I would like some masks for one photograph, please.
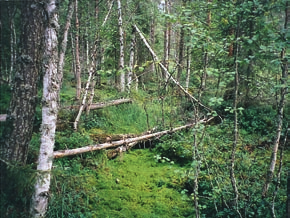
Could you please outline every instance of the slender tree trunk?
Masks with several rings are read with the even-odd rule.
[[[121,1],[119,0],[117,1],[118,5],[118,21],[119,31],[120,51],[119,64],[120,82],[119,88],[121,92],[124,92],[125,90],[125,80],[124,63],[124,34],[123,29],[122,18]]]
[[[10,25],[10,66],[9,81],[8,79],[10,86],[12,81],[13,76],[15,63],[16,59],[16,35],[14,22],[14,18],[16,10],[16,8],[15,7],[11,8],[9,6],[8,11],[9,9]]]
[[[42,55],[41,48],[43,33],[43,12],[42,5],[36,0],[22,1],[22,10],[21,14],[22,22],[22,29],[20,37],[20,52],[17,64],[16,65],[16,71],[13,82],[12,89],[12,95],[7,116],[7,126],[4,130],[0,145],[0,158],[1,158],[10,162],[17,162],[21,164],[25,164],[27,159],[28,147],[32,134],[35,111],[37,100],[37,86],[39,74],[39,66]]]
[[[64,32],[63,39],[61,45],[59,57],[58,68],[58,73],[59,79],[62,83],[63,70],[65,58],[65,54],[67,46],[68,37],[68,33],[71,23],[71,21],[74,9],[74,0],[70,0],[69,2],[67,14],[65,27],[64,28]]]
[[[31,217],[44,217],[47,209],[49,196],[50,179],[51,175],[50,174],[53,158],[53,150],[54,146],[56,125],[58,109],[58,99],[61,82],[57,69],[58,51],[57,31],[58,25],[58,21],[56,0],[47,0],[46,5],[46,11],[48,15],[48,25],[45,31],[45,45],[43,69],[45,73],[43,80],[43,97],[42,116],[41,139],[40,150],[37,168],[39,174],[36,180],[35,189],[32,199],[30,211],[31,213]]]
[[[234,138],[232,148],[231,156],[230,175],[231,182],[235,197],[234,200],[234,205],[235,209],[239,216],[240,217],[242,217],[240,213],[238,208],[238,204],[239,194],[237,185],[234,171],[235,165],[235,156],[237,147],[238,139],[238,113],[237,108],[238,100],[239,80],[238,61],[239,50],[238,41],[240,24],[239,23],[240,21],[238,20],[238,25],[236,33],[236,40],[237,44],[235,58],[235,78],[234,97],[233,107],[234,111]]]
[[[170,51],[169,44],[169,25],[170,25],[168,21],[165,21],[164,39],[164,54],[163,63],[164,67],[168,70],[169,65],[168,60],[169,62],[169,49]],[[169,0],[165,0],[165,4],[164,13],[168,13],[169,15],[169,10],[168,1],[171,1]],[[166,73],[162,73],[164,74],[163,76],[167,81],[167,75]]]
[[[72,57],[72,69],[74,76],[75,82],[76,80],[76,65],[75,60],[76,60],[75,56],[76,58],[75,53],[75,49],[74,44],[73,35],[71,32],[71,43]]]
[[[114,2],[114,0],[112,0],[110,5],[109,8],[108,12],[102,24],[102,28],[104,26],[107,21],[112,9]]]
[[[183,66],[183,55],[184,51],[183,53],[184,47],[184,29],[182,25],[180,32],[179,50],[178,66],[177,79],[176,77],[177,82],[181,83],[180,82]]]
[[[207,72],[208,64],[209,60],[208,53],[208,49],[206,48],[204,48],[203,67],[203,72],[201,80],[201,84],[199,92],[199,98],[201,98],[202,93],[206,88]],[[208,33],[210,32],[211,18],[211,12],[212,11],[208,10],[207,17],[207,21]],[[212,3],[212,0],[207,0],[208,4]],[[206,42],[207,45],[209,43],[209,39],[207,37]]]
[[[187,92],[189,87],[190,76],[191,68],[190,70],[191,66],[191,53],[189,45],[187,48],[187,59],[186,74],[186,83],[185,88]]]
[[[130,50],[129,68],[129,70],[127,76],[127,85],[129,92],[131,88],[131,87],[133,72],[134,63],[135,49],[136,40],[135,31],[134,27],[132,27],[132,36]]]
[[[152,18],[150,24],[150,42],[152,47],[153,45],[153,49],[154,49],[155,39],[155,18],[153,17],[154,15],[152,12]],[[153,62],[150,67],[152,69],[150,69],[152,73],[155,71],[155,63]]]
[[[81,74],[80,63],[80,59],[79,50],[80,52],[79,45],[79,28],[78,11],[78,0],[75,0],[75,26],[76,30],[75,39],[75,56],[76,74],[76,100],[80,100],[81,92]]]
[[[275,169],[276,162],[277,158],[277,153],[282,129],[283,119],[283,115],[284,107],[286,99],[286,96],[288,92],[287,79],[288,81],[288,61],[286,55],[286,48],[283,48],[281,52],[281,66],[282,70],[281,81],[281,91],[280,95],[281,95],[278,107],[277,123],[278,123],[276,131],[276,136],[273,147],[271,161],[268,172],[266,177],[266,181],[264,185],[262,193],[262,197],[266,197],[269,187],[269,186],[272,181]],[[287,39],[288,38],[286,38],[289,27],[288,28],[289,23],[288,21],[290,14],[290,1],[287,1],[286,4],[285,14],[284,31],[284,39],[286,43]]]

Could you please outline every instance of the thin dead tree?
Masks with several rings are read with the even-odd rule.
[[[235,197],[234,198],[234,206],[236,211],[238,215],[242,218],[242,216],[240,212],[239,213],[238,205],[239,193],[236,180],[234,171],[235,163],[235,157],[238,141],[238,113],[237,108],[238,100],[239,80],[239,73],[238,68],[239,66],[238,61],[239,49],[239,45],[238,41],[240,24],[239,17],[238,19],[238,24],[236,32],[236,42],[235,63],[235,78],[234,83],[235,81],[234,92],[234,100],[233,104],[234,114],[234,138],[232,148],[230,166],[230,176],[231,182]]]
[[[164,65],[160,62],[157,56],[150,46],[146,39],[143,35],[142,33],[137,26],[138,25],[134,25],[134,29],[135,28],[137,33],[138,33],[140,37],[143,41],[145,45],[148,49],[150,52],[152,56],[153,61],[157,63],[159,63],[158,64],[164,72],[165,73],[166,73],[168,77],[178,88],[182,90],[185,95],[186,95],[192,100],[197,103],[202,107],[207,110],[207,111],[212,112],[213,110],[204,105],[197,99],[193,96],[187,91],[186,91],[184,87],[179,84],[172,76],[168,71]]]
[[[282,50],[280,55],[282,72],[281,79],[280,100],[278,106],[277,124],[276,135],[272,152],[272,155],[270,164],[269,169],[266,176],[266,181],[263,188],[262,193],[262,197],[265,198],[267,194],[270,184],[272,181],[275,169],[275,167],[277,159],[277,153],[279,145],[279,143],[281,135],[283,120],[283,115],[284,107],[286,99],[286,96],[288,92],[287,79],[288,81],[288,62],[286,52],[286,45]],[[284,27],[283,34],[283,41],[287,43],[287,35],[289,27],[288,26],[290,22],[288,22],[289,20],[288,21],[290,14],[290,1],[287,1],[286,3],[285,14]]]

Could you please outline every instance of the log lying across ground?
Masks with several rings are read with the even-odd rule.
[[[188,124],[183,126],[172,129],[159,132],[140,136],[139,137],[131,138],[126,139],[118,141],[114,141],[109,143],[98,144],[69,150],[63,150],[55,151],[54,154],[54,158],[59,158],[83,153],[92,151],[105,149],[109,148],[116,147],[123,145],[128,145],[135,142],[145,141],[155,137],[160,137],[167,134],[173,133],[177,131],[189,128],[195,125],[195,123],[191,123],[193,124]],[[198,124],[206,123],[213,119],[214,118],[209,118],[211,119],[204,119],[199,121]]]
[[[117,99],[119,100],[115,100],[107,102],[102,102],[94,104],[91,104],[90,110],[99,109],[106,107],[120,104],[127,103],[131,103],[132,101],[132,99]],[[63,107],[60,109],[76,109],[80,107],[81,106],[75,105],[70,106]],[[86,110],[86,105],[85,108]]]

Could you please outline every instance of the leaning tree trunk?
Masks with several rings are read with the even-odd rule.
[[[58,107],[58,99],[61,82],[61,78],[58,74],[57,66],[58,54],[57,32],[58,24],[56,0],[47,0],[46,5],[46,11],[48,16],[48,23],[45,32],[44,38],[45,38],[43,71],[45,72],[43,80],[43,95],[42,102],[43,100],[42,113],[41,140],[37,169],[39,173],[36,179],[35,191],[32,197],[31,207],[30,209],[31,217],[44,217],[47,209],[49,196],[50,179],[51,175],[50,174],[53,158],[53,151],[55,139],[55,135]]]
[[[38,0],[32,0],[30,1],[23,1],[21,14],[22,24],[22,29],[20,37],[20,53],[18,56],[18,61],[16,65],[16,71],[12,87],[12,95],[7,116],[7,126],[4,130],[0,145],[0,158],[1,158],[10,162],[17,162],[22,164],[26,164],[29,143],[31,139],[35,114],[35,110],[37,102],[37,86],[39,74],[39,63],[42,57],[41,48],[43,32],[43,26],[42,22],[43,10],[41,5]]]
[[[262,193],[262,197],[266,197],[267,191],[268,193],[269,186],[273,178],[274,174],[277,157],[277,153],[282,129],[283,119],[283,115],[284,107],[286,99],[286,96],[288,92],[287,80],[288,78],[288,62],[286,54],[286,47],[282,49],[281,54],[281,66],[282,70],[281,83],[281,94],[280,101],[278,107],[277,123],[278,123],[276,131],[276,136],[273,147],[271,161],[268,172],[266,177],[266,181],[264,185]],[[288,0],[286,3],[285,15],[284,30],[284,41],[286,44],[287,40],[288,26],[289,22],[288,21],[290,14],[290,8],[289,4],[290,4]]]
[[[122,20],[121,2],[120,0],[117,1],[118,5],[118,20],[119,32],[120,50],[119,65],[120,81],[119,88],[120,86],[120,91],[123,92],[125,91],[125,81],[124,64],[124,36]]]

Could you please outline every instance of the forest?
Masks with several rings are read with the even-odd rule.
[[[197,218],[214,217],[239,218],[258,217],[267,218],[290,218],[290,103],[288,70],[289,66],[290,24],[290,0],[71,0],[0,0],[0,218],[44,217],[51,218],[61,217],[160,218],[190,217]]]

